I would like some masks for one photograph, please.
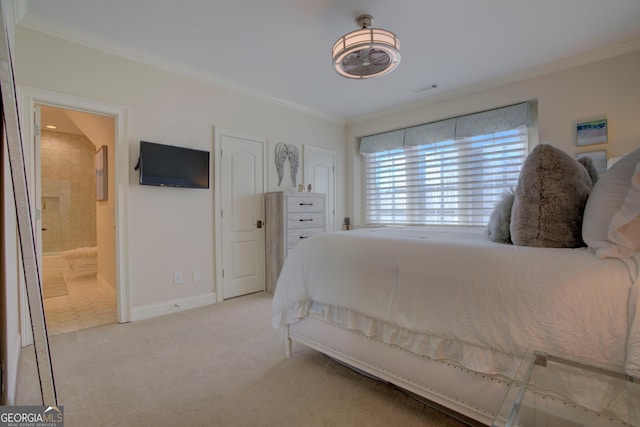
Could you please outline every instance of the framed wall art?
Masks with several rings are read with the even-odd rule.
[[[104,201],[108,199],[108,147],[104,145],[96,151],[95,160],[95,173],[96,195],[96,201]]]
[[[607,143],[607,119],[602,119],[600,120],[591,121],[577,124],[577,146],[589,145]]]

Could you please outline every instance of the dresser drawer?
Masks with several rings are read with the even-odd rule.
[[[291,213],[300,212],[324,212],[324,197],[300,197],[292,196],[287,198],[287,212]]]
[[[287,229],[290,230],[294,229],[311,228],[318,228],[323,229],[324,225],[324,212],[320,213],[291,213],[287,215]]]
[[[311,229],[289,230],[287,236],[287,246],[290,250],[299,243],[304,240],[314,235],[323,233],[323,228],[309,228]]]

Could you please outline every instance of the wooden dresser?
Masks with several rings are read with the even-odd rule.
[[[327,195],[319,193],[287,192],[269,192],[265,194],[266,258],[266,291],[272,293],[276,290],[276,283],[287,255],[293,250],[300,241],[312,236],[326,231],[325,204]]]

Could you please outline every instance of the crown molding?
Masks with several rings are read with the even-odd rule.
[[[392,114],[400,113],[451,99],[510,84],[545,75],[579,66],[622,55],[640,50],[640,38],[627,42],[544,65],[535,67],[505,76],[456,89],[393,107],[347,119],[347,125],[357,124]]]
[[[282,106],[286,108],[339,124],[346,124],[345,119],[331,115],[273,96],[195,68],[185,66],[158,56],[141,51],[61,24],[41,17],[30,15],[23,8],[22,12],[22,18],[17,22],[20,26],[90,48],[146,65],[167,71],[211,85],[219,87],[245,95]]]

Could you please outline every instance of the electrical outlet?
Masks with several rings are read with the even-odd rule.
[[[201,271],[198,269],[197,269],[193,271],[193,280],[194,282],[198,282],[201,281]]]
[[[173,275],[173,281],[175,285],[182,284],[182,272],[174,272]]]

